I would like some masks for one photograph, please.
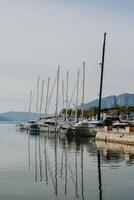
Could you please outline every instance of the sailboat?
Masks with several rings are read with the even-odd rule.
[[[74,127],[75,127],[75,136],[86,136],[95,137],[98,129],[102,128],[103,127],[103,123],[100,119],[101,106],[102,92],[103,76],[104,65],[105,49],[106,37],[106,33],[104,33],[103,49],[102,54],[101,72],[100,86],[99,101],[98,115],[98,119],[97,121],[93,121],[83,120],[83,113],[84,97],[84,93],[85,77],[85,62],[83,62],[83,83],[82,100],[82,121],[77,123]]]
[[[18,124],[17,125],[18,129],[22,131],[25,131],[29,130],[30,116],[31,109],[32,97],[32,89],[30,92],[30,101],[28,111],[28,116],[26,120],[25,121]]]
[[[49,123],[47,123],[48,121],[48,119],[44,118],[46,119],[43,119],[39,120],[40,132],[48,132],[49,130]],[[48,77],[47,86],[46,102],[45,111],[45,118],[47,115],[47,111],[48,103],[49,89],[50,81],[50,77]]]
[[[47,119],[44,119],[40,125],[40,132],[50,132],[54,133],[57,132],[58,126],[58,106],[59,90],[59,76],[60,66],[58,66],[57,74],[56,79],[57,84],[56,97],[56,104],[55,113],[54,117],[47,117]],[[47,115],[48,107],[48,102],[49,98],[48,100],[49,88],[49,84],[50,78],[48,78],[47,91],[46,101],[45,116]]]
[[[37,122],[38,119],[36,121],[30,121],[29,126],[29,130],[30,134],[37,134],[38,136],[39,132],[39,128],[38,121]],[[39,89],[39,82],[40,80],[38,75],[37,84],[37,93],[36,106],[36,117],[38,118],[38,103]]]
[[[66,104],[65,115],[65,119],[61,121],[63,122],[60,124],[59,125],[59,132],[65,134],[67,134],[68,130],[70,126],[68,118],[68,112],[67,114],[68,110],[68,89],[69,75],[69,71],[67,71],[67,81],[66,88],[67,86],[66,91]],[[64,93],[64,89],[62,89],[63,91]],[[62,87],[64,88],[63,85]],[[63,101],[64,103],[64,98]]]
[[[84,114],[83,116],[84,110],[84,98],[85,82],[85,62],[83,62],[83,77],[82,92],[82,105],[81,114],[82,112],[81,116],[82,114],[81,119],[81,121],[77,123],[73,126],[75,131],[75,136],[94,136],[92,133],[90,129],[89,122],[88,124],[87,120],[84,120]]]

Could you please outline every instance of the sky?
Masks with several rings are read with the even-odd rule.
[[[77,74],[78,67],[80,70],[79,104],[81,101],[82,91],[82,65],[84,60],[86,64],[85,89],[85,102],[89,102],[97,98],[99,93],[100,72],[99,63],[101,62],[103,37],[105,31],[107,34],[104,73],[103,92],[103,96],[118,95],[125,92],[134,93],[133,79],[134,69],[133,65],[134,63],[133,56],[134,48],[134,0],[44,0],[0,0],[0,112],[15,111],[28,111],[30,90],[32,90],[35,97],[32,101],[32,111],[35,111],[36,97],[37,77],[40,76],[40,89],[42,80],[44,80],[44,92],[42,108],[43,113],[45,110],[45,102],[47,86],[47,80],[50,76],[50,89],[53,86],[57,71],[58,66],[60,66],[60,75],[59,90],[60,96],[62,92],[61,87],[62,79],[64,82],[65,92],[66,94],[66,78],[67,70],[69,70],[69,100],[73,94],[74,93],[72,104],[74,105],[76,101],[76,94],[73,92],[76,84]],[[52,113],[55,108],[56,88],[55,86],[49,108]],[[59,110],[62,106],[62,99],[59,104]],[[39,99],[40,102],[40,94]]]

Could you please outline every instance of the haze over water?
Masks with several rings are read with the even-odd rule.
[[[57,136],[53,134],[44,133],[39,136],[30,135],[26,132],[19,132],[13,124],[9,125],[2,125],[1,123],[0,128],[0,199],[4,200],[11,199],[24,200],[37,199],[41,200],[46,199],[58,199],[56,200],[65,199],[75,199],[110,200],[132,200],[134,195],[134,175],[133,171],[134,167],[134,147],[130,146],[117,145],[113,144],[107,144],[100,142],[94,142],[87,138],[76,139],[72,138],[67,138],[63,135]]]

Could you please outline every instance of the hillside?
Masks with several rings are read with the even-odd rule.
[[[102,108],[110,108],[114,106],[115,104],[115,100],[116,102],[116,104],[125,105],[130,105],[134,106],[134,94],[125,93],[114,97],[114,96],[111,95],[111,96],[106,97],[102,98]],[[36,119],[37,117],[36,113],[20,112],[16,112],[10,111],[12,112],[1,113],[0,116],[0,121],[23,121],[29,119],[34,119],[32,120]],[[87,109],[91,108],[92,107],[98,107],[98,99],[95,100],[88,103],[84,104],[84,108]],[[44,114],[42,114],[42,115],[38,117],[39,118],[40,117],[44,117]]]
[[[12,120],[7,118],[0,115],[0,121],[12,121]]]
[[[115,96],[113,95],[106,97],[102,98],[102,108],[110,108],[114,106],[115,104],[115,100],[116,102],[116,104],[125,105],[130,105],[134,106],[134,94],[124,93],[122,94],[121,94],[117,96],[113,97]],[[97,99],[95,100],[94,100],[88,103],[84,104],[84,108],[87,109],[91,108],[92,107],[98,107],[99,100]]]
[[[1,113],[0,116],[6,119],[6,118],[10,120],[6,120],[7,121],[11,120],[14,121],[24,121],[30,119],[35,120],[37,117],[36,113],[21,112],[16,112],[13,111],[9,112]],[[42,115],[38,116],[40,117],[44,117],[43,113]],[[1,122],[1,118],[0,120]]]

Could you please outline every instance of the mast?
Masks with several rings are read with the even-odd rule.
[[[115,108],[117,104],[116,100],[116,96],[114,94],[114,106]]]
[[[67,86],[66,91],[66,121],[67,123],[67,119],[68,105],[68,85],[69,75],[69,71],[67,71],[67,83],[66,88]]]
[[[63,110],[64,108],[64,81],[62,79],[62,94],[63,106]]]
[[[46,115],[48,111],[47,112],[48,101],[49,89],[50,77],[48,77],[47,88],[46,103],[45,110],[45,117]]]
[[[77,88],[76,101],[76,124],[78,121],[78,99],[79,85],[79,70],[78,68],[77,75]]]
[[[58,66],[57,77],[57,86],[56,99],[56,105],[55,118],[55,125],[57,128],[58,116],[58,103],[59,89],[59,74],[60,66]]]
[[[100,63],[101,67],[101,72],[100,87],[99,100],[98,115],[98,120],[100,120],[101,116],[100,115],[101,111],[101,107],[102,93],[103,79],[104,64],[105,53],[105,49],[106,37],[106,33],[104,33],[103,49],[102,54],[102,62]]]
[[[83,123],[83,113],[84,107],[83,109],[84,105],[84,96],[85,82],[85,60],[83,63],[83,80],[82,93],[82,125]]]
[[[44,86],[44,81],[43,79],[42,83],[41,96],[40,105],[39,112],[41,115],[42,107],[42,102],[43,98]]]
[[[31,110],[32,98],[32,89],[30,92],[30,99],[28,112],[29,116],[28,115],[28,120],[29,122],[31,117],[30,114]]]
[[[37,91],[36,104],[36,117],[38,121],[38,105],[39,91],[39,77],[38,75],[37,84]]]

